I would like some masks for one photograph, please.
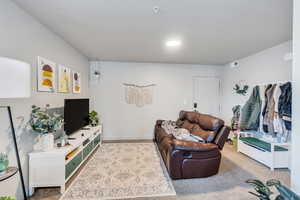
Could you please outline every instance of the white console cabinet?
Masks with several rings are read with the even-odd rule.
[[[98,126],[94,127],[87,126],[82,130],[78,131],[70,136],[68,136],[75,139],[69,141],[70,145],[62,147],[56,147],[49,151],[36,151],[29,153],[29,191],[30,197],[34,192],[34,188],[41,187],[60,187],[63,194],[65,190],[65,184],[79,168],[88,158],[97,147],[101,145],[102,139],[102,126]]]

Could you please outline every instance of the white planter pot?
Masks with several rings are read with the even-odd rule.
[[[38,139],[38,142],[36,150],[44,151],[48,151],[54,148],[54,135],[51,133],[47,133],[49,134],[40,135]]]

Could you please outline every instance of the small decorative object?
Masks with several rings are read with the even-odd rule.
[[[9,162],[7,154],[3,153],[0,153],[0,174],[6,170],[8,168]]]
[[[92,126],[97,126],[99,124],[99,120],[98,113],[97,112],[93,110],[93,111],[89,113],[89,117],[90,123]]]
[[[48,105],[43,109],[34,105],[33,104],[32,109],[31,118],[29,122],[30,125],[32,129],[33,130],[39,134],[39,141],[41,148],[40,150],[48,150],[53,148],[54,144],[54,137],[52,133],[53,133],[57,130],[62,128],[63,122],[63,118],[62,116],[55,113],[52,115],[48,114],[48,109],[50,106]]]
[[[197,112],[197,103],[195,102],[193,103],[194,111],[195,112]]]
[[[0,200],[17,200],[15,198],[11,197],[0,197]]]
[[[258,199],[263,200],[271,200],[271,196],[274,194],[270,189],[270,187],[275,186],[275,187],[278,191],[280,194],[274,199],[279,200],[300,200],[300,197],[295,194],[295,193],[285,186],[280,183],[280,181],[274,179],[268,180],[265,185],[262,181],[253,179],[250,179],[245,182],[253,186],[256,192],[256,193],[250,191],[249,193],[257,197]]]
[[[53,62],[41,57],[38,57],[38,91],[43,92],[55,92],[56,82],[56,64]]]
[[[91,61],[90,64],[90,85],[98,85],[100,82],[100,80],[102,76],[101,70],[101,66],[99,61]]]
[[[76,72],[73,72],[73,93],[80,93],[81,91],[81,78],[80,73]]]
[[[70,68],[68,68],[62,65],[59,65],[58,77],[59,79],[58,88],[58,92],[64,93],[68,93],[70,92],[71,78],[71,72]]]
[[[242,85],[241,83],[237,83],[233,89],[236,93],[237,94],[239,94],[245,96],[247,94],[249,87],[248,85]]]

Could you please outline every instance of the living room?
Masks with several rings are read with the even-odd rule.
[[[280,1],[256,0],[251,2],[231,0],[224,2],[210,0],[185,2],[173,1],[153,1],[141,2],[136,0],[120,1],[66,1],[2,0],[0,4],[0,63],[1,67],[0,124],[0,199],[55,199],[225,199],[260,199],[249,192],[255,193],[252,180],[268,181],[274,178],[280,182],[268,182],[269,188],[274,194],[269,194],[273,200],[280,193],[282,199],[297,199],[300,192],[300,163],[297,157],[300,140],[298,123],[300,90],[299,70],[296,66],[300,63],[300,13],[300,3],[292,0]],[[40,127],[40,114],[58,122],[51,132]],[[289,191],[290,198],[281,193],[275,188],[283,188]],[[86,128],[82,116],[91,117]],[[278,126],[277,119],[284,129],[279,135]],[[14,174],[9,177],[5,173],[14,169]],[[280,95],[272,95],[270,91],[281,91]],[[91,111],[95,111],[99,114],[93,119]],[[253,112],[255,105],[260,111]],[[42,82],[47,78],[52,82]],[[14,125],[10,125],[10,116]]]

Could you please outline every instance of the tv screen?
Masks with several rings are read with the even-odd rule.
[[[64,116],[64,129],[67,135],[69,135],[89,124],[89,99],[65,99]]]

